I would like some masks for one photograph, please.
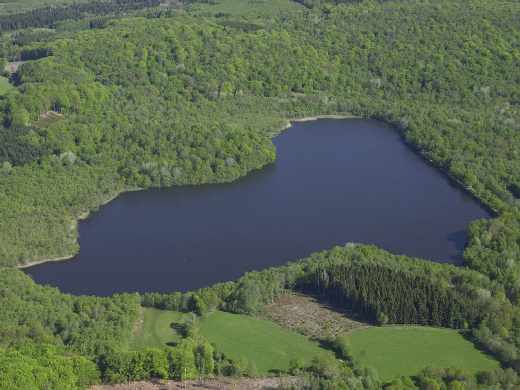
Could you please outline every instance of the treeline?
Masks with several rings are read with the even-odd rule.
[[[218,357],[213,348],[207,341],[197,337],[197,339],[191,338],[184,339],[177,345],[169,349],[147,349],[140,351],[115,352],[103,355],[99,359],[99,364],[102,380],[107,383],[125,383],[133,381],[156,379],[172,379],[181,380],[192,379],[214,375],[215,364],[219,364]]]
[[[352,309],[371,322],[377,322],[380,317],[387,317],[385,323],[400,323],[432,325],[459,328],[472,327],[488,315],[496,318],[512,315],[512,306],[504,296],[503,288],[479,273],[457,267],[432,263],[406,257],[393,255],[373,246],[353,244],[313,254],[308,258],[290,263],[286,266],[248,273],[236,281],[223,283],[191,292],[153,293],[142,294],[142,305],[160,309],[193,312],[203,315],[207,310],[220,309],[243,314],[257,314],[264,305],[270,303],[283,294],[295,290],[332,300]],[[489,314],[490,308],[482,309],[496,299],[501,302],[501,307],[493,307],[493,314]],[[445,304],[445,314],[439,308]]]
[[[296,384],[283,386],[279,389],[284,390],[374,390],[378,389],[389,390],[477,390],[502,389],[515,389],[520,383],[520,378],[512,369],[497,369],[493,371],[481,371],[475,375],[456,369],[426,369],[412,377],[402,377],[385,383],[380,380],[374,370],[366,369],[356,369],[352,370],[347,367],[339,367],[332,364],[324,364],[320,362],[314,362],[314,364],[303,372],[297,371],[302,377]]]
[[[0,16],[0,31],[5,31],[22,29],[32,27],[49,27],[60,21],[70,19],[80,19],[88,15],[105,15],[111,13],[117,13],[151,7],[155,7],[160,5],[160,0],[111,0],[107,1],[98,1],[83,3],[72,4],[67,6],[57,7],[38,8],[33,10],[18,14]]]
[[[413,273],[406,269],[401,269],[376,262],[368,262],[364,259],[359,262],[342,263],[326,262],[318,265],[302,284],[305,291],[323,296],[329,300],[352,310],[373,322],[384,324],[420,324],[454,328],[458,329],[472,327],[483,320],[482,306],[472,300],[480,299],[476,291],[467,291],[451,286],[447,288],[444,280],[436,280],[428,275]]]

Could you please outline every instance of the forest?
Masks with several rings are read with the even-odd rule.
[[[22,29],[30,27],[50,27],[63,20],[80,19],[88,15],[105,15],[109,13],[118,13],[150,7],[156,7],[160,5],[160,0],[114,0],[110,1],[87,2],[58,7],[39,8],[19,14],[12,14],[0,16],[0,31],[6,31]]]
[[[130,351],[125,347],[141,306],[203,314],[215,309],[252,315],[286,291],[297,291],[331,300],[358,313],[370,323],[434,325],[464,330],[476,345],[495,356],[504,368],[472,377],[452,371],[428,371],[384,385],[373,374],[356,367],[321,361],[302,369],[308,377],[308,388],[388,388],[516,388],[520,369],[520,45],[520,3],[513,1],[399,1],[365,1],[353,2],[312,2],[267,16],[212,14],[210,4],[201,12],[129,12],[156,2],[139,1],[78,3],[51,9],[40,8],[0,19],[0,26],[3,31],[0,40],[0,64],[23,60],[14,73],[6,73],[12,87],[0,96],[0,302],[0,388],[81,388],[100,381],[114,382],[140,379],[206,375],[218,366],[231,375],[241,371],[198,335],[194,333],[181,344],[168,350]],[[310,115],[344,113],[382,120],[393,125],[411,147],[475,196],[495,214],[493,219],[476,221],[469,226],[463,268],[397,256],[373,247],[356,245],[336,248],[278,268],[247,274],[242,279],[183,294],[172,285],[170,294],[124,294],[106,298],[69,296],[49,287],[39,286],[14,267],[39,260],[69,256],[78,252],[77,219],[121,192],[131,189],[233,181],[276,160],[276,152],[271,139],[290,119]],[[111,6],[129,9],[127,14],[96,22],[97,12]],[[17,374],[21,366],[24,373],[43,372],[37,376]]]

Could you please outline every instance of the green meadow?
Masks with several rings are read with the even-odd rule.
[[[482,370],[489,370],[499,367],[499,363],[477,349],[456,330],[415,326],[390,326],[388,327],[373,327],[354,331],[347,336],[350,353],[355,361],[362,366],[369,366],[377,369],[382,379],[389,380],[402,376],[415,375],[426,367],[439,368],[454,367],[473,373]]]
[[[160,310],[152,308],[143,308],[142,317],[134,332],[134,336],[130,344],[130,349],[141,349],[149,347],[158,348],[166,347],[169,343],[177,343],[182,337],[172,328],[172,324],[182,320],[183,314],[178,312],[164,310]]]
[[[331,353],[319,347],[317,343],[311,341],[304,336],[286,329],[273,322],[248,316],[219,312],[214,312],[201,321],[200,328],[202,333],[208,340],[216,345],[217,349],[233,360],[245,360],[254,362],[259,374],[265,374],[275,370],[287,370],[290,366],[290,362],[297,359],[308,364],[314,357]]]
[[[254,364],[259,374],[263,375],[275,371],[288,369],[292,360],[298,360],[307,364],[315,357],[321,355],[328,355],[332,357],[332,353],[323,349],[316,343],[304,336],[286,329],[270,321],[249,316],[233,314],[217,311],[203,317],[199,323],[200,333],[205,337],[230,359]],[[142,321],[137,328],[130,344],[130,349],[141,349],[149,347],[163,347],[181,340],[180,336],[171,324],[180,323],[187,314],[176,312],[145,308],[143,312]]]

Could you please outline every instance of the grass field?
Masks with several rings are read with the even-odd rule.
[[[454,330],[423,327],[374,327],[361,330],[354,331],[348,335],[351,353],[355,361],[361,365],[374,367],[379,373],[382,379],[388,380],[404,375],[413,375],[427,367],[447,368],[452,367],[463,369],[472,372],[500,367],[498,362],[476,349],[473,344],[464,338],[461,334]]]
[[[292,359],[300,359],[306,362],[310,362],[314,356],[332,353],[321,348],[304,336],[283,328],[273,322],[248,316],[219,312],[215,312],[203,318],[200,322],[200,331],[210,342],[215,344],[220,351],[230,358],[237,361],[244,360],[254,362],[259,374],[266,374],[273,370],[287,370]],[[150,347],[164,347],[171,343],[175,343],[181,340],[181,336],[171,327],[171,323],[179,323],[186,314],[170,311],[144,308],[141,319],[137,325],[129,347],[132,351]]]
[[[178,312],[168,311],[149,308],[143,308],[143,315],[134,333],[134,336],[130,344],[130,349],[138,350],[148,347],[156,347],[161,348],[172,342],[174,343],[179,341],[180,337],[171,326],[172,323],[181,321],[183,314]]]
[[[8,90],[12,88],[12,86],[9,82],[7,78],[0,76],[0,96],[4,95]]]
[[[202,320],[200,327],[203,335],[227,356],[234,360],[246,359],[255,363],[259,374],[266,374],[273,370],[285,370],[289,368],[290,361],[294,359],[300,359],[307,363],[317,356],[331,353],[321,348],[304,336],[283,328],[277,324],[270,321],[247,316],[220,312],[215,312]]]

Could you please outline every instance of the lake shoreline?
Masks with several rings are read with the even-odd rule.
[[[286,125],[282,129],[282,131],[292,127],[292,123],[307,122],[319,120],[324,119],[363,119],[360,117],[352,114],[346,113],[344,114],[329,114],[312,116],[300,117],[288,119]]]
[[[138,194],[124,194],[112,203],[91,214],[87,222],[79,225],[81,250],[71,263],[39,266],[25,270],[36,282],[57,286],[67,293],[105,296],[124,291],[171,291],[173,285],[175,290],[185,291],[235,279],[245,272],[278,265],[348,241],[373,244],[392,252],[435,262],[460,265],[460,253],[465,243],[463,231],[473,219],[490,217],[483,209],[473,203],[465,190],[464,200],[455,185],[448,185],[446,176],[429,164],[409,147],[392,127],[376,120],[354,119],[335,120],[340,115],[313,117],[294,118],[290,131],[282,132],[272,140],[278,152],[277,162],[263,172],[253,173],[229,185],[190,185],[148,190]],[[120,184],[117,189],[95,198],[94,207],[101,200],[109,201],[109,195],[131,190]],[[417,217],[440,222],[435,229],[417,223]],[[280,130],[289,118],[280,117],[268,128]],[[313,204],[323,197],[327,201],[322,211],[315,211]],[[409,195],[416,210],[412,212],[406,200]],[[424,195],[424,188],[437,197],[430,199]],[[246,239],[233,240],[237,231]],[[77,252],[78,245],[69,246],[71,252]],[[290,232],[285,238],[279,238],[282,231]],[[73,230],[68,236],[71,241],[75,238]],[[422,237],[420,241],[408,240],[412,237]],[[114,274],[118,274],[116,286],[113,279]],[[76,217],[87,208],[75,212]],[[210,267],[212,272],[200,272]]]
[[[493,210],[469,188],[456,178],[446,169],[438,165],[427,156],[415,145],[408,142],[405,138],[401,136],[401,140],[409,149],[420,157],[424,162],[432,167],[448,179],[455,187],[459,187],[462,191],[468,194],[493,216],[498,214],[496,210]],[[334,120],[357,119],[365,119],[346,112],[342,114],[331,114],[307,116],[285,119],[287,123],[269,135],[273,138],[292,127],[294,123],[307,122],[330,119]],[[79,222],[90,217],[91,213],[96,211],[101,207],[111,202],[124,193],[143,190],[143,188],[133,188],[124,188],[111,195],[97,206],[81,213],[75,218],[71,220],[72,228],[76,230],[76,244],[79,240]],[[78,251],[70,254],[65,254],[61,256],[34,260],[26,263],[15,265],[12,267],[23,270],[46,263],[66,261],[72,259],[79,254],[80,249],[78,244]],[[382,122],[392,127],[392,123]]]
[[[71,222],[71,226],[78,232],[78,226],[80,221],[87,219],[91,214],[94,211],[116,199],[118,196],[126,192],[137,191],[142,189],[128,188],[130,189],[124,189],[110,196],[99,204],[96,209],[87,210],[79,214],[77,218],[73,218]],[[46,263],[59,262],[70,260],[76,256],[79,252],[52,258],[40,259],[17,265],[13,268],[21,269],[25,269],[42,264]],[[76,243],[78,240],[80,234],[76,234]]]
[[[425,163],[437,170],[448,179],[449,182],[471,196],[478,203],[494,218],[498,217],[500,215],[500,211],[487,204],[483,198],[479,197],[477,193],[469,186],[453,175],[450,171],[433,160],[421,150],[420,146],[410,142],[405,138],[404,134],[398,131],[393,123],[382,120],[380,121],[390,126],[394,130],[398,132],[403,143],[422,159]],[[324,119],[365,119],[369,120],[375,118],[366,118],[348,113],[342,114],[330,114],[302,117],[289,119],[288,122],[281,131],[288,129],[292,126],[292,123],[306,122]]]
[[[15,266],[15,268],[23,270],[24,269],[28,268],[42,264],[47,263],[64,261],[72,259],[75,255],[76,254],[71,254],[73,255],[70,255],[54,258],[38,260],[33,261],[23,264]]]
[[[303,122],[314,121],[322,119],[360,119],[360,118],[347,113],[345,114],[331,114],[311,116],[288,119],[286,125],[276,132],[273,133],[273,137],[285,130],[291,127],[293,122]],[[124,193],[143,190],[143,188],[125,188],[120,191],[112,195],[98,206],[94,209],[85,211],[79,214],[77,218],[72,220],[71,223],[77,232],[79,222],[88,218],[93,211],[111,202]],[[79,251],[75,253],[52,258],[40,259],[35,260],[25,263],[16,265],[13,267],[21,270],[47,263],[66,261],[74,258],[79,252]],[[76,241],[80,238],[77,234]]]

